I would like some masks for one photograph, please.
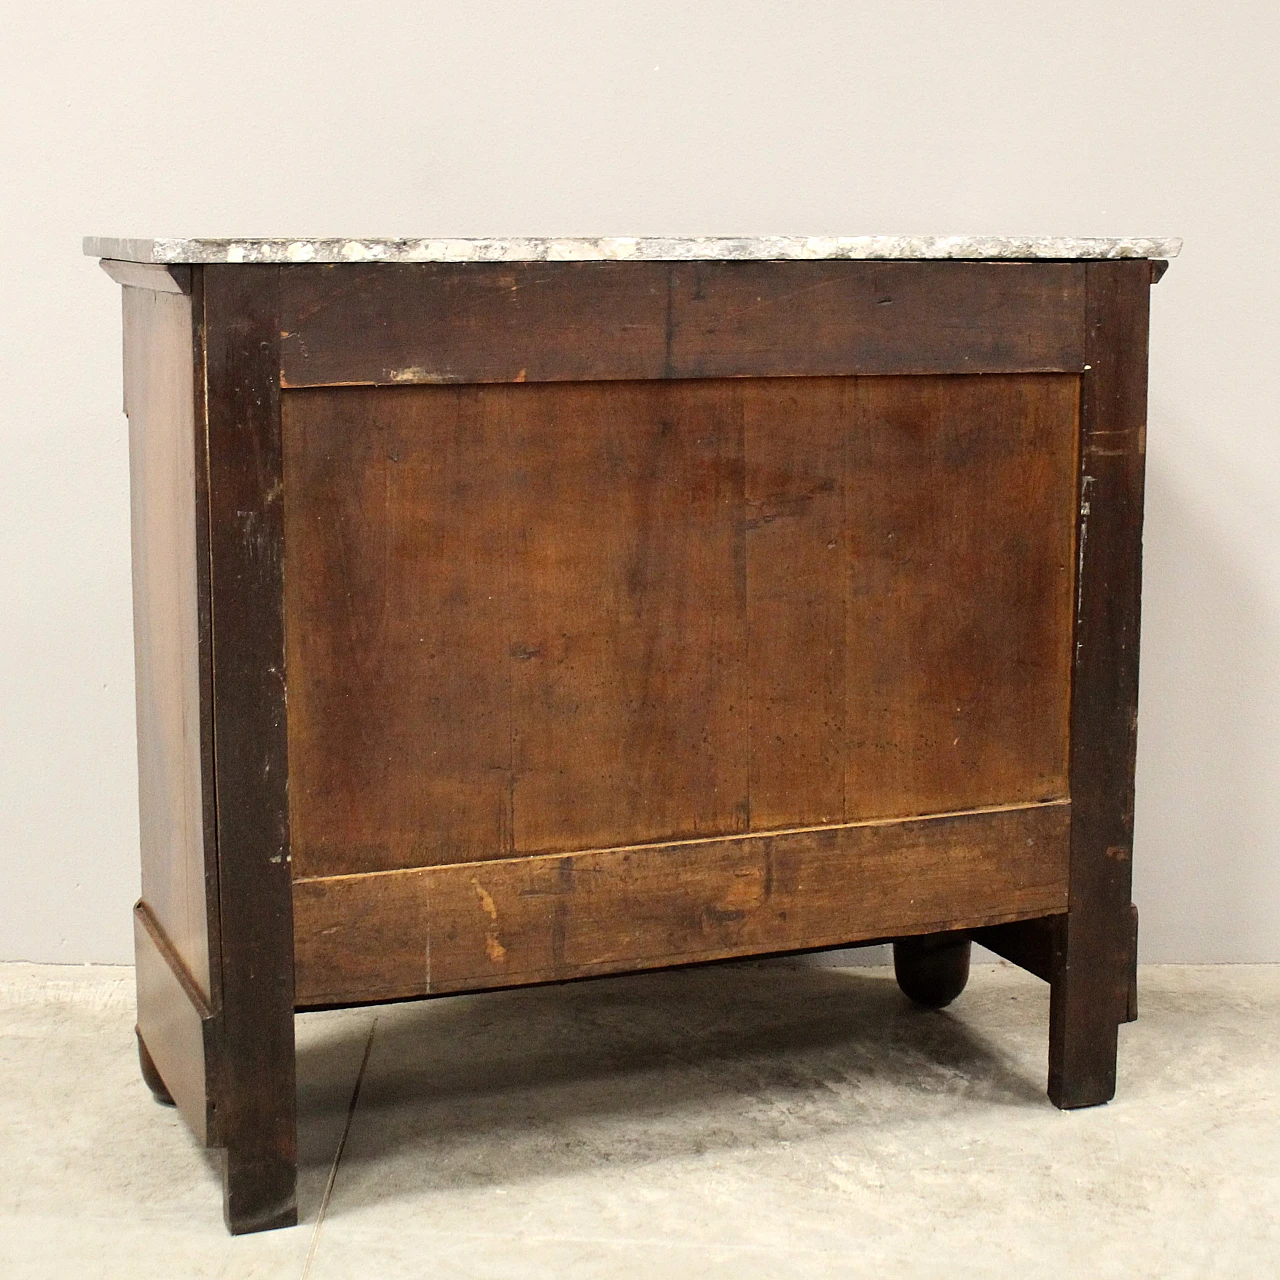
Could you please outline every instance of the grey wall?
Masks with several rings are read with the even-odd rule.
[[[1279,7],[1271,0],[1226,4],[902,0],[861,3],[460,3],[25,5],[6,12],[0,73],[0,680],[0,958],[77,961],[129,960],[129,906],[137,891],[126,443],[120,384],[118,288],[78,252],[80,234],[334,235],[955,232],[1183,235],[1188,248],[1155,292],[1136,881],[1146,960],[1280,960],[1280,430],[1280,252],[1266,242],[1280,221]]]

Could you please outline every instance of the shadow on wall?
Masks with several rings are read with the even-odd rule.
[[[1280,927],[1280,874],[1276,834],[1280,829],[1280,735],[1277,731],[1277,665],[1280,660],[1280,620],[1266,599],[1265,566],[1241,535],[1233,538],[1233,515],[1251,496],[1240,484],[1241,461],[1215,459],[1195,443],[1207,433],[1179,423],[1159,406],[1161,440],[1148,458],[1134,896],[1141,914],[1141,959],[1146,962],[1274,962]],[[1195,473],[1179,473],[1172,464],[1177,457],[1195,460]],[[1252,518],[1238,527],[1260,528]]]

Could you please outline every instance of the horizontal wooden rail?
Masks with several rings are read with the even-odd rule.
[[[399,998],[558,980],[746,955],[847,944],[870,938],[979,927],[1065,911],[1070,804],[1058,802],[892,821],[872,821],[791,831],[296,880],[294,887],[297,999],[300,1006]]]

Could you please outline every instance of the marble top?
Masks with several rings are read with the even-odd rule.
[[[397,238],[317,239],[261,238],[165,238],[143,239],[85,237],[84,252],[91,256],[144,263],[470,262],[637,260],[660,261],[703,260],[804,260],[827,259],[896,260],[962,259],[967,260],[1065,260],[1133,258],[1165,259],[1178,255],[1183,241],[1177,238],[1110,237],[1106,238],[975,236],[758,236],[744,237]]]

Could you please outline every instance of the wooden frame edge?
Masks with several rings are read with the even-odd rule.
[[[296,1121],[293,926],[290,868],[283,600],[283,489],[279,381],[279,268],[206,266],[201,269],[201,321],[205,347],[205,416],[208,483],[213,762],[216,814],[221,992],[219,1101],[225,1161],[225,1215],[235,1234],[296,1223]]]

